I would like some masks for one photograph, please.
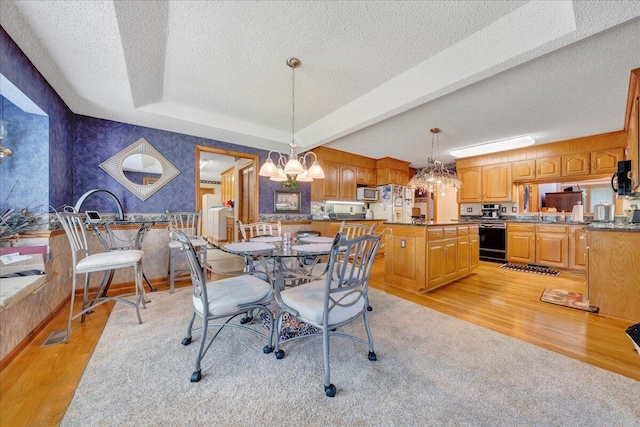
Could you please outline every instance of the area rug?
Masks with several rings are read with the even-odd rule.
[[[182,346],[191,307],[190,288],[180,288],[173,294],[158,292],[152,294],[153,300],[142,313],[144,324],[137,324],[133,310],[117,303],[62,422],[62,426],[195,426],[199,425],[238,426],[262,425],[331,426],[636,426],[640,425],[640,382],[503,335],[376,290],[372,290],[370,320],[378,361],[368,361],[366,345],[339,338],[331,341],[331,379],[337,389],[336,398],[325,397],[323,387],[322,340],[314,338],[294,341],[282,346],[287,355],[281,360],[262,352],[263,342],[254,335],[234,329],[223,330],[203,360],[201,382],[190,383],[197,345]],[[366,337],[362,322],[356,322],[343,329]],[[263,327],[256,318],[256,327]]]
[[[554,304],[568,307],[590,312],[597,313],[600,309],[596,306],[584,302],[584,297],[582,293],[552,288],[545,288],[540,299],[541,301]]]
[[[500,268],[505,269],[532,273],[545,275],[550,276],[559,276],[560,272],[546,267],[527,265],[511,264],[507,263],[500,266]]]

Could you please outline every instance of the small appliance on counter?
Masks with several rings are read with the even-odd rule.
[[[636,209],[631,210],[629,214],[629,223],[633,223],[635,224],[640,223],[640,209],[636,208]]]
[[[582,222],[584,219],[583,215],[584,213],[584,207],[583,207],[581,202],[580,201],[575,205],[573,207],[571,217],[571,221],[576,222]]]
[[[615,204],[601,202],[601,203],[594,205],[594,221],[599,222],[613,222],[615,219]]]

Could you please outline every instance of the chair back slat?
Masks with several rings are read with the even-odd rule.
[[[375,223],[370,226],[368,225],[356,223],[348,223],[345,221],[343,221],[339,231],[345,234],[348,240],[356,238],[366,234],[372,234],[378,226],[380,224]]]
[[[338,233],[332,247],[329,263],[329,273],[326,277],[325,300],[326,313],[337,306],[348,306],[357,303],[361,296],[366,296],[368,289],[369,277],[380,242],[380,235],[367,234],[348,240],[345,233]]]
[[[180,242],[188,264],[192,282],[192,290],[193,296],[201,300],[204,314],[208,315],[208,301],[206,285],[206,276],[205,271],[195,250],[188,236],[180,230],[175,229],[170,232],[171,238]]]
[[[89,255],[89,251],[88,246],[85,227],[85,214],[66,212],[59,212],[55,214],[63,227],[70,243],[72,249],[73,265],[76,265],[78,259],[81,254],[85,256]]]

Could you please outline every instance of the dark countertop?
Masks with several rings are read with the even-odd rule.
[[[613,231],[636,232],[640,232],[640,223],[592,223],[587,225],[586,229],[592,231]]]

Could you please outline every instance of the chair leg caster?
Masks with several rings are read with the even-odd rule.
[[[266,346],[263,348],[263,352],[264,354],[268,354],[272,352],[273,352],[274,348],[273,346],[269,347],[271,346]]]
[[[326,396],[330,397],[334,397],[336,394],[336,387],[332,384],[328,385],[330,386],[325,386],[324,388]]]
[[[241,324],[246,324],[250,323],[253,319],[253,317],[244,317],[246,318],[242,318],[240,321]]]
[[[368,353],[368,359],[371,361],[375,361],[377,360],[377,356],[376,356],[375,352],[372,352],[372,351]]]
[[[190,337],[185,337],[182,341],[182,345],[185,346],[189,345],[192,341],[192,337],[188,336]]]
[[[201,372],[200,370],[192,373],[190,380],[190,382],[199,382],[201,379],[202,377]]]
[[[367,309],[367,311],[371,311],[374,309],[370,306],[368,306]]]
[[[276,359],[283,359],[285,355],[285,352],[283,350],[279,350],[275,352]]]

